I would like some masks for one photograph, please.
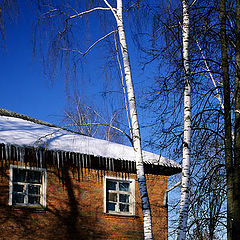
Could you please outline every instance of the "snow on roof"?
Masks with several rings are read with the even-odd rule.
[[[28,147],[45,147],[50,150],[73,152],[116,159],[135,161],[135,154],[133,148],[128,146],[107,141],[73,133],[56,127],[52,127],[18,118],[6,116],[0,116],[0,143]],[[182,167],[174,161],[150,152],[143,151],[144,162],[164,166],[178,168]]]

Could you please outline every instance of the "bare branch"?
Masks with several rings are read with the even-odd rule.
[[[109,7],[110,8],[99,7],[95,7],[97,8],[93,8],[89,10],[87,10],[83,12],[70,16],[68,19],[71,19],[82,16],[82,15],[87,14],[94,11],[99,10],[113,10]]]
[[[107,37],[113,33],[117,32],[117,30],[114,30],[112,31],[99,39],[90,46],[85,52],[81,52],[80,50],[76,49],[60,48],[61,50],[66,51],[76,52],[84,56],[98,43],[103,40]],[[62,34],[64,32],[63,30]]]
[[[221,97],[219,92],[218,87],[214,78],[209,67],[204,54],[202,49],[197,39],[196,38],[196,42],[201,54],[203,58],[204,63],[207,69],[207,73],[208,72],[211,79],[215,87],[216,93],[217,93],[217,97],[216,97],[218,100],[220,104],[222,109],[224,109],[224,108]]]
[[[131,138],[131,137],[122,130],[116,127],[106,123],[85,123],[83,124],[69,124],[62,127],[58,127],[60,128],[56,130],[51,133],[47,134],[46,135],[39,138],[35,143],[41,142],[41,139],[43,139],[56,133],[62,130],[64,130],[69,131],[69,130],[65,128],[69,127],[84,126],[85,126],[93,125],[104,126],[112,128],[118,131],[127,137],[133,146],[133,142]]]
[[[109,4],[107,0],[103,0],[105,3],[111,10],[116,20],[118,19],[118,16],[116,14],[116,9],[114,8]]]
[[[92,48],[98,43],[113,33],[117,32],[117,30],[114,30],[112,31],[101,38],[96,41],[96,42],[91,45],[83,55],[86,55],[91,49]]]

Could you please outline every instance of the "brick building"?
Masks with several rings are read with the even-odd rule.
[[[143,239],[143,233],[142,216],[140,196],[137,182],[135,161],[133,148],[127,146],[76,134],[19,114],[1,110],[0,115],[0,239],[117,239]],[[167,209],[163,205],[163,198],[167,185],[168,177],[181,171],[181,167],[173,161],[149,152],[143,151],[144,162],[150,202],[152,211],[153,231],[154,239],[167,239],[168,231],[168,220]]]

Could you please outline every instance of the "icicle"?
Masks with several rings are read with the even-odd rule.
[[[112,157],[111,161],[112,159],[112,171],[114,171],[114,159]]]
[[[10,166],[12,158],[11,159],[12,155],[11,157],[11,152],[12,148],[10,144],[8,144],[8,162],[9,166]]]
[[[2,149],[2,145],[0,145],[1,157],[1,168],[3,172],[3,164],[2,151],[3,153]]]
[[[9,146],[9,160],[13,159],[12,158],[12,151],[11,153],[12,148],[10,144]]]
[[[105,158],[105,169],[108,170],[108,160],[109,159]]]
[[[91,155],[88,155],[88,165],[91,170]]]
[[[3,149],[4,145],[1,145],[1,157],[2,163],[4,158],[4,154],[3,151],[4,153]]]
[[[75,162],[75,153],[70,153],[70,162],[73,166]]]
[[[5,160],[7,161],[9,159],[8,156],[8,145],[5,145]]]
[[[85,155],[85,162],[87,170],[89,166],[88,163],[89,165],[88,159],[89,161],[89,155]]]
[[[106,170],[109,170],[109,159],[107,158],[105,158],[106,166]]]
[[[88,155],[85,155],[85,159],[84,157],[85,163],[85,168],[88,168],[88,163],[87,158],[88,160]]]
[[[17,165],[19,165],[19,162],[18,164],[19,160],[19,149],[20,148],[16,147],[16,155]]]
[[[40,166],[42,169],[42,165],[43,155],[42,150],[39,150],[39,154]]]
[[[62,164],[63,160],[63,153],[64,152],[60,151],[60,168],[62,168],[63,162]]]
[[[2,143],[0,146],[0,157],[2,165],[3,167],[3,163],[2,150]]]
[[[78,160],[79,168],[82,168],[82,154],[79,154],[78,156]]]
[[[24,148],[20,148],[20,163],[22,167],[24,162],[25,149]]]
[[[111,171],[111,158],[108,158],[108,163],[109,171]]]
[[[16,147],[14,145],[13,150],[13,154],[12,155],[13,159],[13,163],[16,157],[15,151]]]
[[[76,153],[76,167],[79,168],[79,153]]]
[[[2,154],[2,160],[6,159],[5,158],[4,154],[6,153],[6,149],[5,151],[6,148],[4,144],[3,144],[1,148]]]
[[[85,155],[82,155],[82,165],[84,169],[85,167]]]
[[[105,172],[107,165],[106,167],[107,163],[106,165],[107,161],[105,157],[105,161],[103,161],[104,168],[103,169],[103,174],[105,177]]]
[[[78,176],[78,181],[80,181],[80,155],[78,152],[76,155],[76,164]]]
[[[38,168],[38,159],[39,161],[38,156],[38,149],[35,149],[35,150],[36,164]]]
[[[56,152],[57,162],[57,167],[59,170],[59,152]]]
[[[100,158],[100,168],[101,178],[102,180],[102,174],[103,176],[102,171],[103,166],[102,157],[100,157]]]

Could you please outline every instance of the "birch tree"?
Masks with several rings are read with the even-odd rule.
[[[182,27],[183,49],[183,54],[184,76],[185,81],[184,88],[184,132],[183,147],[182,178],[181,195],[180,210],[179,223],[178,240],[183,240],[186,238],[187,224],[188,215],[189,199],[189,183],[190,163],[191,129],[191,94],[190,75],[189,52],[189,9],[188,0],[182,0],[183,10],[183,23]]]
[[[124,68],[125,79],[127,90],[127,94],[129,106],[130,116],[132,128],[133,138],[133,146],[135,151],[136,159],[136,165],[139,188],[142,202],[143,219],[144,229],[144,239],[153,239],[152,231],[151,212],[149,200],[147,190],[146,181],[144,172],[143,159],[141,145],[141,139],[139,126],[137,113],[136,106],[134,89],[133,84],[130,64],[128,51],[124,29],[123,19],[122,12],[122,0],[117,0],[117,7],[116,18],[119,36],[119,40],[120,44]]]
[[[70,14],[65,12],[65,11],[50,5],[44,5],[49,7],[48,11],[42,14],[42,17],[50,19],[54,18],[58,16],[64,17],[64,29],[58,32],[56,39],[53,46],[58,52],[60,50],[69,53],[73,53],[85,56],[100,42],[113,34],[117,32],[118,34],[118,41],[120,46],[121,58],[121,62],[123,66],[123,72],[125,82],[128,105],[130,120],[130,130],[132,137],[132,141],[136,159],[136,163],[137,175],[138,181],[142,204],[143,219],[144,239],[153,239],[152,226],[151,213],[150,204],[148,196],[145,176],[142,152],[140,131],[137,112],[135,98],[135,94],[132,77],[130,61],[125,32],[124,28],[123,15],[123,5],[122,0],[112,1],[116,4],[114,6],[106,0],[103,0],[98,3],[104,3],[104,8],[102,5],[80,12],[73,8],[70,10],[74,9],[74,14]],[[107,34],[96,41],[88,47],[86,51],[81,51],[77,49],[72,49],[65,46],[61,46],[61,40],[67,39],[66,34],[69,28],[71,29],[70,22],[77,19],[81,18],[85,15],[87,15],[96,11],[111,12],[113,16],[117,30],[113,30]],[[55,64],[56,59],[52,60]],[[59,55],[54,52],[55,56]]]

